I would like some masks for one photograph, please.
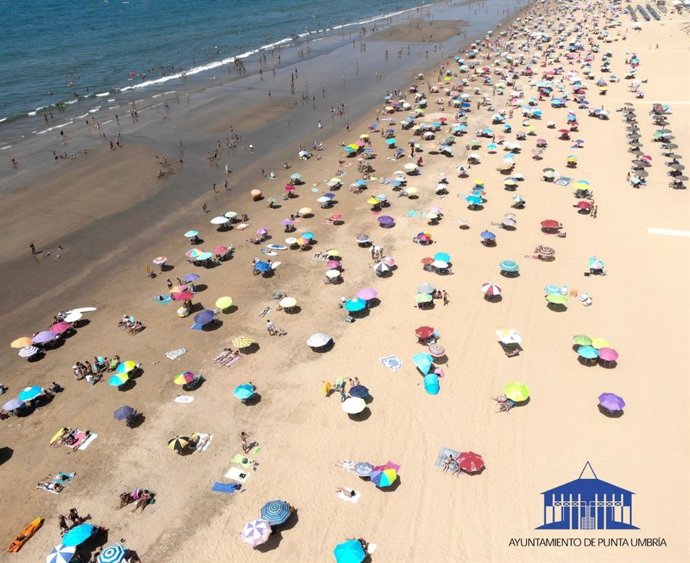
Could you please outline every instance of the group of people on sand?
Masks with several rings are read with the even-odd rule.
[[[71,508],[67,516],[61,515],[58,516],[58,523],[60,530],[61,537],[62,536],[71,529],[83,523],[91,518],[90,514],[85,516],[84,517],[80,516],[76,508]],[[70,524],[67,523],[69,519]]]
[[[75,380],[84,380],[91,385],[93,385],[101,381],[106,372],[111,372],[116,369],[120,362],[120,356],[116,355],[109,359],[103,356],[95,356],[93,363],[85,359],[83,363],[79,361],[72,367]]]
[[[137,320],[132,316],[128,314],[124,314],[118,323],[118,327],[128,330],[132,334],[136,334],[142,331],[145,327],[142,322]]]
[[[456,458],[451,453],[445,457],[443,464],[442,472],[452,472],[450,473],[457,476],[460,475],[462,471],[458,462]]]
[[[214,358],[214,362],[228,367],[233,364],[240,359],[241,355],[239,350],[234,350],[229,347],[228,348],[224,348],[222,352]]]
[[[131,492],[126,491],[120,494],[120,504],[118,509],[122,509],[123,507],[136,502],[133,512],[136,512],[139,508],[143,512],[147,506],[154,501],[155,493],[147,489],[142,489],[137,487]]]
[[[359,379],[355,377],[346,379],[342,378],[337,378],[334,384],[329,381],[322,381],[323,385],[322,389],[326,397],[328,397],[334,393],[340,393],[341,402],[344,402],[349,396],[348,392],[346,392],[346,383],[350,389],[360,385]]]

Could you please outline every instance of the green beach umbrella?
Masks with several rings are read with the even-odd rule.
[[[517,403],[523,402],[529,398],[529,391],[526,385],[522,383],[516,382],[511,382],[506,384],[503,390],[505,396],[509,399]]]
[[[547,294],[546,299],[549,303],[561,305],[565,304],[569,298],[565,295],[559,294]]]
[[[590,346],[592,343],[592,341],[588,336],[584,335],[574,335],[573,338],[574,343],[581,346]]]

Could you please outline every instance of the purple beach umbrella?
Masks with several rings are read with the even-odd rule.
[[[201,326],[206,325],[210,323],[215,317],[215,313],[211,310],[203,310],[195,315],[194,322]]]
[[[622,411],[625,406],[625,402],[623,398],[613,393],[606,392],[601,394],[598,398],[600,406],[606,410],[610,412],[617,412]]]
[[[182,278],[182,281],[187,282],[192,282],[198,280],[201,276],[195,273],[191,273],[186,275]]]
[[[372,288],[364,288],[357,293],[357,297],[361,299],[366,301],[374,299],[378,297],[377,291]]]
[[[381,226],[388,227],[393,225],[395,221],[394,222],[394,218],[390,216],[385,215],[377,218],[378,221]]]
[[[34,343],[42,344],[47,343],[52,341],[58,337],[58,335],[52,332],[48,331],[41,331],[32,338]]]

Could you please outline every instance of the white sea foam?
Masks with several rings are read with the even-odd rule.
[[[8,145],[1,147],[0,150],[6,150],[12,147],[12,145]]]
[[[68,121],[68,122],[51,127],[44,130],[38,131],[37,131],[36,135],[41,135],[51,131],[65,127],[74,123],[73,120]]]
[[[96,93],[95,96],[98,97],[104,97],[110,95],[110,92],[104,92],[102,93]]]
[[[31,111],[33,112],[28,112],[27,116],[35,116],[37,115],[37,111]]]

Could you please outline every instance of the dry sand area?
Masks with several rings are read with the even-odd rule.
[[[683,16],[667,16],[635,33],[626,14],[605,42],[594,37],[604,27],[603,4],[584,4],[571,16],[570,8],[551,2],[534,9],[548,18],[529,24],[554,34],[560,21],[571,27],[577,19],[600,48],[593,63],[596,78],[602,53],[611,50],[612,72],[622,79],[601,96],[588,80],[590,107],[606,107],[610,120],[594,119],[570,100],[567,109],[552,109],[545,98],[542,119],[529,121],[538,132],[523,142],[515,169],[526,177],[515,193],[504,190],[497,168],[505,153],[489,154],[482,139],[482,164],[471,167],[469,179],[456,176],[476,129],[490,127],[493,113],[509,105],[509,91],[497,96],[478,79],[466,86],[493,98],[494,109],[472,107],[467,135],[457,138],[452,159],[423,152],[422,174],[407,181],[420,190],[416,200],[402,197],[373,178],[361,194],[346,187],[360,177],[354,157],[339,165],[341,139],[355,141],[375,115],[338,133],[323,153],[284,172],[255,186],[278,198],[290,173],[299,172],[306,179],[297,199],[281,200],[277,210],[242,194],[234,210],[250,214],[248,230],[219,232],[207,222],[217,212],[183,211],[145,229],[120,269],[104,269],[72,293],[70,303],[54,302],[45,319],[66,306],[96,306],[88,324],[38,363],[25,363],[4,347],[2,383],[9,387],[8,400],[26,385],[59,381],[66,390],[31,416],[0,421],[0,445],[11,449],[0,467],[4,507],[0,535],[8,541],[35,516],[46,516],[45,526],[15,557],[3,553],[2,560],[39,561],[60,541],[56,517],[74,506],[109,529],[109,543],[122,539],[146,561],[332,561],[334,545],[359,536],[376,545],[371,562],[638,561],[688,561],[688,341],[690,317],[683,295],[690,283],[690,239],[648,234],[648,227],[690,230],[688,191],[670,189],[660,143],[652,142],[651,102],[671,104],[668,127],[687,165],[690,86],[687,70],[688,37]],[[601,479],[634,492],[634,530],[535,530],[544,520],[541,492],[575,479],[588,460]],[[212,309],[216,298],[230,294],[237,306],[211,331],[190,331],[191,318],[178,319],[174,304],[157,304],[151,297],[167,291],[164,282],[192,271],[202,274],[195,302]],[[274,277],[252,276],[252,262],[261,248],[246,242],[259,227],[268,227],[276,244],[285,239],[279,221],[307,205],[316,215],[296,221],[297,233],[313,231],[318,241],[310,252],[285,250],[272,259],[282,262]],[[142,363],[143,373],[129,391],[72,380],[71,367],[76,360],[114,354]],[[427,394],[411,356],[425,350],[414,335],[420,325],[436,327],[448,358],[437,396]],[[255,551],[240,539],[240,530],[270,499],[285,499],[298,511]],[[644,152],[652,157],[647,186],[635,191],[625,179],[633,156],[627,151],[625,125],[617,109],[627,102],[636,107]],[[662,547],[514,547],[511,538],[663,538]],[[261,446],[251,457],[259,464],[237,494],[211,493],[241,451],[239,431],[247,431]],[[338,394],[323,396],[322,381],[357,377],[373,396],[363,419],[353,421],[342,411]],[[184,231],[199,228],[205,249],[231,243],[237,248],[233,259],[209,270],[186,264]],[[581,365],[572,347],[576,333],[607,339],[621,355],[615,369]],[[393,487],[380,489],[337,466],[339,460],[399,463],[399,482]],[[453,476],[434,466],[441,447],[480,453],[487,466],[480,474]],[[48,447],[49,438],[61,426],[87,427],[100,435],[85,452]],[[366,287],[376,288],[381,302],[364,317],[348,324],[338,302]],[[261,347],[229,369],[213,363],[213,356],[243,333],[256,339]],[[525,383],[532,394],[529,404],[498,414],[493,400],[510,380]],[[376,277],[368,249],[357,247],[355,236],[367,233],[398,265],[390,277]],[[194,432],[213,434],[209,450],[181,457],[165,447],[169,438]],[[373,136],[375,179],[390,176],[412,160],[407,155],[396,162],[379,134]],[[116,509],[119,493],[137,486],[155,490],[157,501],[142,513]],[[548,309],[543,292],[550,283],[592,295],[591,307],[572,296],[563,312]],[[183,369],[202,373],[206,379],[190,405],[173,402],[183,391],[171,381]],[[415,306],[416,287],[424,281],[448,292],[450,303],[422,311]],[[34,484],[50,471],[77,471],[74,480],[59,497],[35,489]],[[324,285],[325,264],[312,254],[336,247],[342,256],[344,283]],[[581,178],[590,181],[598,211],[596,218],[576,212],[573,183]],[[499,328],[515,328],[524,339],[520,356],[508,358],[495,340]],[[628,52],[638,55],[645,98],[635,99],[624,77]],[[366,200],[377,192],[389,195],[392,204],[382,212],[395,218],[393,229],[381,229]],[[596,398],[604,391],[625,397],[625,414],[617,419],[601,415]],[[345,172],[333,209],[320,209],[316,201],[339,166]],[[441,251],[452,255],[452,276],[424,271],[420,260]],[[557,138],[568,111],[576,112],[583,149]],[[113,419],[113,411],[125,403],[144,413],[146,421],[134,430]],[[168,256],[174,269],[149,281],[141,266],[158,254]],[[423,123],[445,116],[452,124],[455,110],[436,103],[444,94],[431,94]],[[486,201],[482,210],[469,210],[464,197],[478,178],[484,180]],[[250,381],[258,388],[260,402],[246,406],[233,397],[234,386]],[[334,337],[334,349],[317,354],[304,343],[310,334],[323,331]],[[122,313],[133,314],[148,327],[135,337],[116,327]],[[298,313],[277,312],[272,295],[277,289],[299,300]],[[574,181],[566,187],[542,181],[542,168],[551,166]],[[503,287],[501,302],[485,301],[480,287],[491,280]],[[583,276],[591,255],[605,260],[607,276]],[[566,238],[543,233],[539,223],[546,218],[561,221]],[[538,244],[555,248],[556,260],[547,263],[530,257]],[[520,264],[520,277],[501,277],[498,264],[507,258]],[[342,485],[363,493],[357,504],[338,499],[334,490]],[[288,335],[269,337],[260,311],[270,305],[269,318]],[[416,211],[427,212],[436,205],[444,212],[439,225],[431,226]],[[507,231],[496,226],[507,212],[517,215],[517,230]],[[4,233],[4,248],[20,248],[24,234]],[[480,233],[488,228],[498,235],[495,247],[481,245]],[[435,243],[425,248],[411,241],[420,232],[430,232]],[[398,355],[404,367],[389,371],[379,358]],[[537,92],[523,75],[515,85],[528,98]],[[72,198],[67,174],[50,185]],[[448,177],[448,196],[433,193],[441,173]],[[539,137],[549,141],[540,161],[531,157]],[[47,197],[36,212],[37,219],[52,220]],[[15,324],[14,338],[44,328]],[[406,148],[412,133],[395,126],[400,146]],[[163,353],[183,346],[189,352],[173,362]],[[519,101],[511,122],[514,132],[523,128]],[[324,224],[333,211],[344,214],[344,225]],[[559,64],[580,73],[581,64],[562,57]],[[517,192],[528,201],[524,209],[512,209]],[[566,169],[566,158],[576,153],[577,169]],[[428,73],[418,88],[437,81],[436,73]],[[516,45],[524,40],[520,24],[513,31]],[[93,174],[113,172],[114,161]],[[458,65],[451,58],[446,67],[456,73]],[[419,141],[428,149],[438,141]]]

